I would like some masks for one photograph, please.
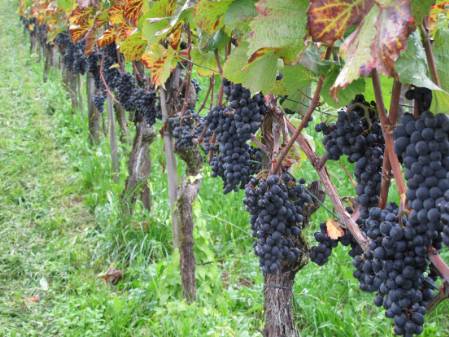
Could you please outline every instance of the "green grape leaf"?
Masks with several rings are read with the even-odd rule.
[[[448,92],[436,85],[430,78],[428,74],[428,66],[424,48],[421,42],[420,36],[418,32],[414,32],[409,36],[407,48],[401,55],[396,63],[396,70],[402,83],[412,84],[419,87],[425,87],[433,91],[433,97],[431,109],[435,112],[449,111],[449,97]],[[444,62],[444,57],[436,58],[437,62]],[[440,52],[446,42],[443,42],[443,46],[438,46],[437,50]],[[442,51],[439,55],[446,53],[447,55],[447,51]]]
[[[340,71],[340,68],[334,65],[331,68],[329,72],[325,77],[322,90],[321,95],[324,100],[326,104],[336,108],[344,106],[348,104],[357,94],[364,93],[365,89],[365,78],[360,78],[352,82],[345,88],[340,90],[334,98],[331,94],[331,88],[337,77]]]
[[[420,25],[425,17],[429,15],[430,10],[435,1],[433,0],[411,0],[410,3],[412,14],[414,18],[417,25]]]
[[[194,8],[194,14],[192,18],[196,26],[206,33],[211,34],[216,31],[220,29],[223,25],[223,17],[233,0],[223,0],[217,1],[203,0],[199,0]]]
[[[280,96],[287,95],[291,98],[296,100],[295,98],[301,97],[301,92],[306,91],[306,88],[310,85],[314,78],[313,74],[307,69],[303,66],[299,64],[300,65],[286,65],[281,69],[282,79],[276,81],[273,89],[272,93]]]
[[[247,31],[249,28],[248,24],[249,24],[250,19],[256,16],[255,1],[253,0],[235,0],[229,7],[224,17],[224,23],[226,31],[229,33],[236,29],[240,31]]]
[[[440,81],[441,86],[444,90],[449,91],[449,37],[449,28],[445,27],[440,27],[436,32],[434,37],[433,48],[434,56],[437,69],[439,75]]]
[[[267,93],[271,92],[275,84],[275,80],[277,72],[278,57],[272,50],[267,50],[262,54],[256,58],[252,62],[248,63],[247,56],[248,44],[243,43],[236,47],[232,52],[224,65],[224,76],[231,81],[237,83],[241,83],[253,93],[261,91]]]
[[[294,49],[298,54],[304,47],[304,38],[306,31],[306,24],[307,18],[305,14],[308,6],[308,1],[302,0],[261,0],[256,4],[256,8],[258,15],[251,21],[250,26],[251,31],[248,38],[249,45],[248,56],[250,56],[260,49],[264,48],[281,49],[285,48]]]

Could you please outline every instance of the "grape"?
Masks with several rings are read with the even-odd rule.
[[[261,158],[261,152],[259,151],[257,156],[254,156],[255,150],[250,147],[247,143],[255,132],[260,128],[263,116],[267,109],[264,103],[263,97],[260,93],[252,97],[249,91],[238,84],[233,84],[229,81],[225,81],[224,91],[228,101],[228,107],[222,107],[218,106],[211,109],[207,117],[208,133],[216,136],[209,139],[212,141],[214,137],[218,144],[213,150],[209,152],[212,156],[210,162],[214,176],[220,176],[224,183],[224,192],[226,193],[237,190],[244,187],[249,181],[251,176],[258,171],[261,167],[256,157]]]
[[[415,249],[423,256],[427,256],[427,246],[440,247],[445,227],[443,221],[445,196],[449,190],[449,181],[447,174],[449,167],[449,144],[448,140],[449,118],[443,114],[434,115],[427,111],[416,118],[410,114],[404,114],[394,131],[395,149],[399,157],[403,161],[408,190],[407,195],[409,205],[412,209],[409,216],[409,221],[419,237],[420,246]]]
[[[252,178],[245,189],[245,205],[251,216],[251,224],[255,240],[254,247],[255,253],[259,258],[262,271],[266,274],[286,270],[297,265],[300,260],[302,244],[299,239],[304,225],[306,208],[313,202],[302,181],[298,183],[290,174],[285,173],[281,176],[271,175],[264,179]]]
[[[333,240],[329,237],[327,232],[326,223],[320,223],[320,232],[315,232],[314,236],[316,240],[319,244],[316,246],[311,248],[310,255],[311,260],[318,265],[324,265],[327,261],[332,252],[332,249],[338,245],[338,240]]]
[[[180,116],[174,117],[170,117],[168,120],[168,124],[171,130],[172,135],[175,140],[175,149],[178,151],[184,151],[188,150],[192,148],[197,144],[202,131],[204,122],[203,123],[202,118],[191,110],[187,110],[185,113]]]
[[[320,123],[316,125],[315,130],[324,134],[324,143],[329,160],[339,160],[342,155],[346,155],[351,163],[355,163],[355,174],[357,182],[357,202],[365,209],[372,207],[377,205],[380,190],[381,176],[381,170],[383,159],[384,145],[384,141],[379,121],[376,114],[374,106],[367,103],[362,95],[358,95],[348,107],[339,111],[336,123],[329,125],[325,123]]]

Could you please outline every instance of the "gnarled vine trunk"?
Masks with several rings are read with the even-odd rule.
[[[89,140],[91,144],[98,144],[100,140],[100,117],[101,119],[100,113],[96,107],[94,103],[95,89],[95,80],[91,73],[88,72],[86,78],[87,103],[88,111],[88,122],[89,136]]]
[[[291,266],[289,270],[284,270],[271,274],[264,274],[264,316],[265,320],[264,337],[298,337],[299,335],[294,324],[293,313],[293,286],[296,273],[304,267],[308,261],[308,246],[302,235],[298,237],[297,247],[300,251],[300,256],[295,265]],[[308,188],[309,194],[313,196],[311,204],[304,208],[304,223],[303,228],[307,227],[309,223],[310,217],[319,207],[323,201],[325,196],[324,192],[320,187],[319,182],[311,182]]]
[[[190,150],[178,153],[187,166],[186,171],[186,175],[179,190],[179,196],[177,202],[177,207],[179,211],[180,219],[180,236],[179,240],[180,254],[181,277],[183,286],[184,297],[190,302],[196,300],[195,264],[193,231],[194,225],[192,207],[194,201],[198,194],[202,179],[200,174],[202,166],[202,157],[197,147]]]
[[[155,138],[155,133],[153,127],[143,121],[136,123],[136,132],[131,153],[128,162],[128,177],[126,181],[125,189],[122,195],[122,204],[125,209],[125,212],[128,216],[132,214],[135,202],[140,192],[144,207],[149,210],[151,209],[151,193],[148,184],[148,179],[151,171],[150,146]]]
[[[296,271],[288,271],[286,272],[280,272],[273,274],[267,274],[264,278],[264,314],[265,318],[264,337],[298,337],[298,333],[294,325],[293,312],[293,294],[292,290],[296,273]]]

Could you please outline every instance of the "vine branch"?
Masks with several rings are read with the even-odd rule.
[[[304,127],[308,124],[315,108],[318,106],[321,92],[324,81],[324,75],[321,75],[318,80],[317,85],[309,106],[300,124],[296,130],[286,146],[282,150],[276,161],[275,165],[273,166],[272,173],[277,173],[281,167],[283,161],[287,155],[294,143],[295,143]],[[332,46],[327,48],[326,53],[324,59],[328,60],[331,54]]]

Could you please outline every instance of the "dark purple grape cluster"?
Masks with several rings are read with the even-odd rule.
[[[362,95],[358,95],[347,107],[339,111],[336,123],[328,125],[324,122],[316,125],[316,131],[324,133],[324,143],[329,160],[339,160],[341,156],[346,155],[350,163],[355,163],[355,174],[357,182],[357,203],[366,209],[377,205],[379,196],[381,179],[381,169],[383,160],[384,142],[382,131],[377,115],[374,103],[368,104]]]
[[[84,75],[88,68],[88,62],[87,58],[84,53],[85,46],[85,42],[81,41],[75,44],[71,42],[70,38],[67,39],[66,35],[64,33],[60,33],[59,38],[55,42],[58,46],[63,54],[63,63],[67,70],[75,74],[79,74]]]
[[[245,205],[251,216],[251,223],[253,236],[256,240],[254,246],[255,254],[259,257],[261,269],[265,273],[274,273],[296,265],[302,254],[301,249],[300,236],[304,223],[304,213],[306,209],[313,201],[307,191],[303,179],[298,183],[290,174],[285,173],[281,176],[271,175],[264,179],[252,178],[245,189]]]
[[[428,247],[433,246],[439,250],[441,243],[441,237],[444,227],[441,221],[440,205],[446,201],[445,196],[449,196],[449,119],[447,115],[443,114],[434,115],[429,112],[425,112],[416,118],[410,114],[404,114],[394,132],[395,142],[395,150],[403,162],[408,189],[407,194],[408,205],[412,210],[409,216],[409,222],[416,232],[416,240],[422,244],[416,248],[421,256],[426,256]]]
[[[260,163],[255,163],[255,159],[262,156],[260,150],[255,157],[255,150],[252,150],[248,143],[252,136],[260,127],[263,116],[267,110],[263,100],[263,96],[260,93],[252,97],[249,91],[240,85],[235,85],[228,81],[225,81],[224,91],[229,103],[227,107],[222,107],[218,106],[211,109],[207,117],[208,133],[215,136],[209,138],[219,144],[211,153],[213,155],[210,161],[214,176],[220,176],[224,183],[224,192],[226,193],[240,189],[245,187],[251,177],[260,167]]]
[[[367,221],[367,235],[371,239],[368,251],[354,260],[356,268],[354,276],[358,278],[363,290],[377,293],[375,304],[384,307],[386,316],[394,320],[394,331],[396,335],[411,336],[422,333],[426,307],[433,296],[433,280],[429,272],[429,260],[421,254],[422,243],[420,237],[406,215],[402,215],[396,205],[390,204],[384,209],[374,208],[370,209]]]
[[[260,127],[263,117],[267,110],[267,108],[265,104],[263,95],[259,93],[251,97],[251,92],[240,84],[234,84],[225,80],[224,92],[228,101],[228,107],[234,115],[235,125],[238,136],[245,141],[250,139],[253,134],[255,134]]]
[[[135,120],[138,121],[145,120],[148,124],[153,125],[155,122],[158,111],[157,101],[155,92],[140,87],[133,75],[125,72],[121,72],[116,65],[118,61],[117,58],[117,53],[115,44],[107,45],[103,50],[103,72],[104,78],[109,87],[114,93],[117,100],[118,100],[125,110],[135,113]]]
[[[175,150],[180,151],[184,151],[188,150],[192,148],[198,144],[198,139],[202,133],[203,125],[204,124],[201,117],[192,110],[188,110],[181,115],[182,116],[170,117],[168,120],[168,124],[170,128],[172,136],[175,140]]]
[[[442,231],[442,235],[441,233],[443,243],[448,247],[449,247],[449,202],[445,200],[445,202],[440,203],[439,208],[441,215],[441,224],[443,228]],[[449,200],[449,193],[446,192],[446,200]]]
[[[326,223],[320,223],[320,231],[314,234],[315,239],[318,243],[318,245],[311,248],[310,253],[310,259],[315,263],[320,266],[324,265],[327,261],[332,252],[332,249],[338,245],[339,240],[332,240],[329,236],[327,232],[327,228]]]

